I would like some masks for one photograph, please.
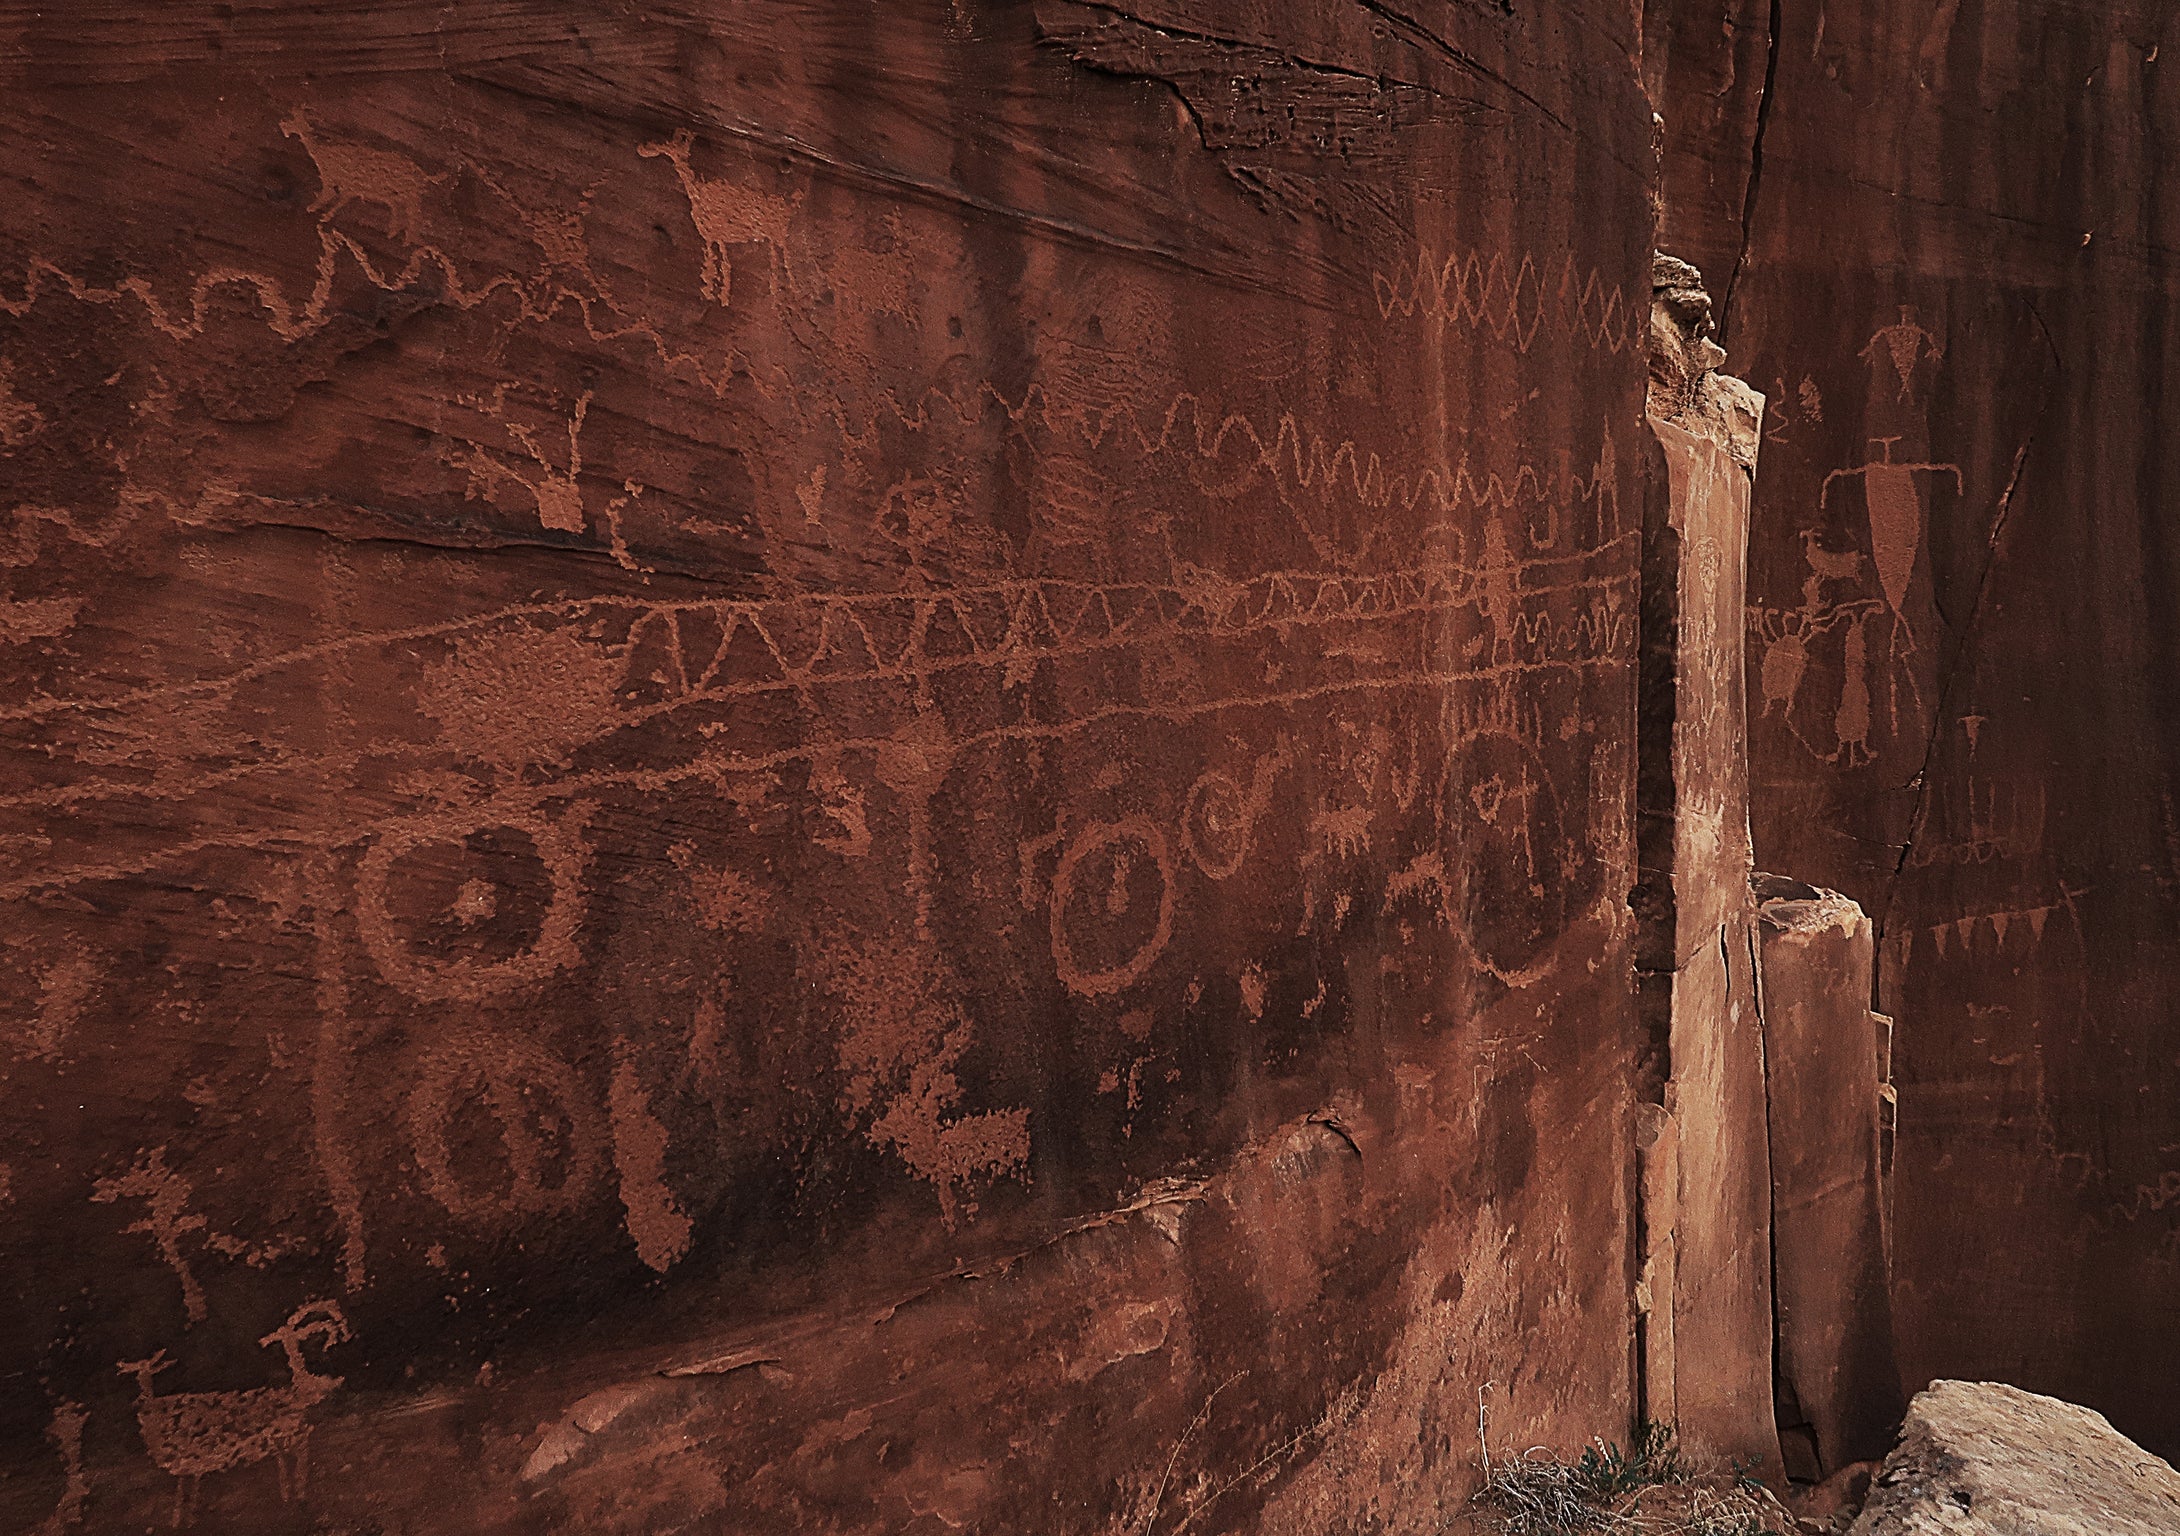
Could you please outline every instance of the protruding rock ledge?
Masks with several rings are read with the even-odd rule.
[[[1717,372],[1728,356],[1715,340],[1716,325],[1702,273],[1691,264],[1659,251],[1653,258],[1648,414],[1721,441],[1743,469],[1754,470],[1764,399],[1743,381]]]
[[[2180,1530],[2180,1473],[2124,1436],[2094,1410],[2000,1384],[1940,1380],[1912,1400],[1898,1446],[1886,1457],[1851,1536],[2171,1536]]]

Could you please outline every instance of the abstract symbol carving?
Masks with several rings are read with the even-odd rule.
[[[667,1131],[654,1112],[639,1077],[633,1052],[625,1039],[618,1043],[608,1094],[615,1160],[627,1229],[643,1263],[663,1274],[688,1250],[693,1224],[673,1195],[666,1178]]]
[[[1521,984],[1539,953],[1558,933],[1564,921],[1567,876],[1562,855],[1563,833],[1557,796],[1537,754],[1515,737],[1493,732],[1475,737],[1460,750],[1449,776],[1448,826],[1451,831],[1452,905],[1465,926],[1474,955],[1487,971],[1510,984]]]
[[[444,1041],[428,1052],[408,1104],[410,1141],[428,1192],[456,1218],[480,1224],[559,1213],[575,1208],[590,1190],[597,1170],[599,1136],[593,1109],[571,1068],[533,1040],[471,1034]],[[500,1154],[459,1161],[504,1163],[504,1189],[486,1170],[457,1168],[464,1112],[477,1108],[490,1118]]]
[[[1192,785],[1185,804],[1181,827],[1183,847],[1200,870],[1213,880],[1226,880],[1238,872],[1251,847],[1255,825],[1269,805],[1271,784],[1288,760],[1283,751],[1257,762],[1247,789],[1223,771],[1207,770]]]
[[[281,1326],[259,1340],[262,1346],[280,1345],[291,1377],[287,1385],[232,1391],[155,1395],[152,1378],[172,1364],[161,1349],[147,1359],[119,1364],[119,1373],[137,1381],[136,1413],[142,1438],[154,1461],[178,1481],[174,1524],[179,1527],[188,1516],[203,1475],[274,1459],[283,1503],[303,1493],[307,1479],[308,1411],[340,1385],[342,1377],[316,1374],[305,1365],[301,1351],[303,1340],[315,1338],[327,1346],[348,1341],[353,1334],[337,1303],[317,1300],[296,1309]]]
[[[1171,938],[1175,908],[1175,874],[1165,834],[1150,819],[1135,815],[1114,823],[1095,823],[1078,836],[1061,859],[1054,875],[1050,898],[1051,945],[1059,980],[1072,991],[1088,997],[1117,992],[1134,983],[1151,967]],[[1156,915],[1146,926],[1141,917],[1152,903],[1143,888],[1145,868],[1157,879]]]
[[[581,880],[590,853],[581,833],[582,811],[554,820],[538,813],[486,807],[435,813],[387,828],[359,862],[356,883],[356,921],[359,934],[386,979],[419,1000],[476,1000],[542,979],[580,959],[575,939],[586,909]],[[528,842],[547,889],[532,939],[512,953],[494,959],[475,954],[430,955],[402,929],[388,885],[409,864],[423,866],[413,872],[423,876],[442,871],[449,860],[425,858],[426,851],[441,848],[466,861],[477,858],[472,844],[482,836],[511,834]],[[504,904],[479,859],[480,872],[461,882],[446,906],[462,928],[478,927]]]
[[[83,1431],[89,1418],[82,1404],[69,1400],[59,1400],[54,1405],[46,1436],[59,1454],[65,1479],[63,1488],[52,1510],[36,1530],[35,1536],[57,1536],[82,1523],[84,1506],[89,1492],[83,1457]]]

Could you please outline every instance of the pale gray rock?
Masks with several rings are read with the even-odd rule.
[[[1915,1397],[1907,1412],[1900,1442],[1885,1459],[1850,1536],[2172,1536],[2180,1531],[2180,1477],[2168,1463],[2137,1446],[2094,1410],[2000,1384],[1940,1380]]]

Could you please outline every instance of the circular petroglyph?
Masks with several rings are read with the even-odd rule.
[[[427,1192],[458,1219],[483,1224],[561,1213],[574,1209],[589,1192],[600,1160],[597,1115],[573,1069],[536,1041],[518,1036],[490,1036],[471,1032],[435,1044],[425,1054],[408,1105],[409,1140]]]
[[[1051,945],[1059,980],[1074,993],[1092,996],[1119,992],[1147,972],[1171,939],[1175,910],[1175,873],[1165,833],[1148,818],[1137,816],[1089,826],[1073,840],[1055,871],[1050,897]]]
[[[1212,880],[1226,880],[1238,872],[1249,851],[1257,810],[1248,789],[1226,773],[1211,769],[1200,776],[1191,788],[1185,804],[1182,825],[1183,846],[1197,867]]]
[[[589,855],[579,812],[555,820],[535,811],[487,807],[421,816],[384,829],[358,864],[354,913],[360,938],[386,980],[418,1000],[480,1000],[536,981],[580,960],[576,938],[586,906],[581,880]]]
[[[1557,795],[1537,753],[1513,736],[1491,733],[1477,736],[1458,749],[1450,769],[1446,823],[1452,906],[1467,934],[1471,949],[1485,969],[1509,983],[1526,981],[1528,969],[1564,926],[1567,899],[1563,825]]]

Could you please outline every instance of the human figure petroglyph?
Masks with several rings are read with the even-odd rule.
[[[1919,476],[1950,476],[1956,496],[1964,491],[1963,471],[1954,463],[1895,460],[1893,452],[1898,436],[1871,439],[1883,456],[1854,467],[1828,472],[1822,484],[1819,505],[1828,505],[1835,484],[1852,479],[1862,480],[1871,561],[1881,595],[1891,617],[1886,653],[1890,683],[1886,696],[1890,726],[1896,737],[1901,729],[1902,684],[1913,697],[1912,708],[1921,709],[1921,687],[1908,661],[1918,648],[1908,600],[1921,558],[1928,516],[1927,501]],[[1858,572],[1843,572],[1839,579],[1852,580]],[[1856,620],[1857,634],[1864,621]],[[1813,570],[1817,557],[1812,547]]]
[[[1896,617],[1905,618],[1908,591],[1922,545],[1926,515],[1925,499],[1915,477],[1919,474],[1951,475],[1956,494],[1965,488],[1959,465],[1949,463],[1897,461],[1892,457],[1897,436],[1872,439],[1872,445],[1882,448],[1883,457],[1855,467],[1831,471],[1823,482],[1822,495],[1827,498],[1835,481],[1862,477],[1873,561],[1885,599]]]
[[[1872,722],[1866,630],[1869,614],[1865,611],[1856,615],[1847,629],[1842,662],[1842,691],[1833,724],[1838,747],[1829,760],[1851,767],[1874,760],[1869,744]]]
[[[784,273],[792,221],[805,195],[801,189],[786,197],[723,180],[707,178],[696,173],[690,160],[695,141],[690,129],[679,129],[666,141],[640,145],[637,153],[648,158],[665,156],[671,162],[688,202],[693,223],[705,248],[701,283],[705,298],[729,308],[733,272],[730,247],[761,242],[768,247],[774,267]]]
[[[414,244],[423,218],[423,199],[428,187],[441,178],[426,176],[415,163],[397,152],[323,139],[300,104],[281,121],[282,134],[300,141],[317,169],[321,192],[308,208],[327,223],[352,202],[376,203],[386,211],[389,233],[402,244]]]
[[[110,1203],[125,1199],[142,1200],[147,1206],[146,1216],[121,1229],[126,1232],[150,1234],[180,1286],[189,1323],[202,1323],[208,1315],[207,1300],[181,1247],[184,1235],[206,1231],[207,1218],[188,1210],[192,1187],[180,1174],[166,1167],[164,1146],[144,1151],[126,1173],[97,1180],[90,1198],[96,1203]]]
[[[1925,357],[1934,362],[1942,360],[1945,350],[1942,339],[1917,323],[1917,309],[1910,305],[1900,305],[1898,322],[1877,329],[1859,355],[1871,364],[1873,371],[1883,363],[1889,363],[1898,379],[1898,399],[1904,401],[1909,398],[1916,369]]]
[[[565,423],[564,467],[542,448],[532,428],[507,416],[506,385],[496,386],[489,399],[475,402],[493,418],[528,459],[530,468],[521,467],[483,449],[455,450],[446,461],[468,474],[466,494],[470,499],[487,501],[510,485],[529,495],[541,527],[558,532],[583,533],[590,520],[582,482],[585,471],[582,436],[595,392],[586,390],[576,399]],[[628,548],[622,522],[623,514],[644,495],[642,483],[624,479],[620,494],[606,501],[598,515],[611,555],[625,570],[638,568]]]
[[[303,1495],[307,1488],[310,1410],[342,1384],[343,1377],[314,1373],[303,1359],[302,1344],[314,1339],[324,1348],[347,1342],[353,1334],[337,1302],[314,1301],[297,1308],[282,1325],[259,1340],[260,1345],[282,1349],[290,1378],[286,1384],[242,1390],[158,1395],[153,1377],[173,1364],[162,1349],[147,1359],[121,1363],[119,1371],[137,1383],[136,1414],[142,1438],[155,1463],[177,1480],[175,1527],[188,1521],[202,1477],[271,1459],[275,1462],[282,1503]]]
[[[524,449],[540,470],[535,480],[512,470],[501,471],[516,478],[532,492],[541,525],[549,529],[581,533],[585,524],[583,500],[579,484],[582,468],[581,433],[593,395],[587,390],[577,400],[566,428],[566,470],[556,469],[537,444],[529,430],[517,422],[504,422],[507,431]]]
[[[1808,639],[1804,616],[1799,613],[1788,613],[1778,633],[1765,636],[1765,646],[1760,665],[1759,679],[1762,696],[1761,716],[1768,718],[1776,711],[1789,714],[1798,695],[1808,664]]]

